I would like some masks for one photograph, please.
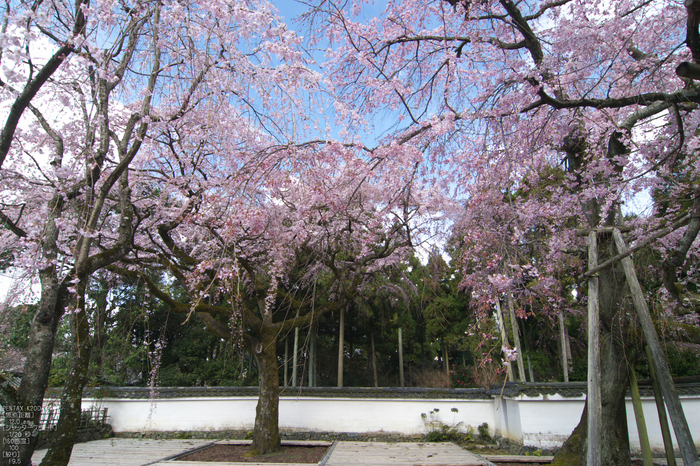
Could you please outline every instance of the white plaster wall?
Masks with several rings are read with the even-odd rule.
[[[559,447],[579,423],[586,397],[570,398],[551,395],[535,397],[522,396],[514,398],[495,397],[491,400],[436,399],[385,399],[282,397],[280,401],[280,428],[284,430],[364,433],[381,432],[408,435],[427,433],[430,429],[420,414],[426,413],[428,421],[438,421],[451,426],[457,424],[462,432],[488,422],[490,435],[499,434],[528,446],[544,449]],[[149,400],[109,399],[83,399],[84,408],[96,405],[108,408],[110,422],[115,432],[247,430],[253,429],[257,397],[224,398],[198,398],[161,399],[152,404]],[[660,451],[664,448],[653,398],[643,398],[643,406],[652,449]],[[700,451],[700,397],[681,397],[691,433]],[[628,399],[627,408],[631,448],[635,451],[640,450],[632,404]],[[452,408],[457,408],[457,413],[451,412]],[[440,411],[430,415],[436,408]]]
[[[204,399],[199,398],[163,399],[155,402],[145,399],[132,400],[126,399],[112,399],[108,398],[96,400],[83,399],[83,409],[94,404],[108,409],[109,420],[115,432],[185,431],[194,430],[208,431],[215,430],[243,430],[252,429],[254,421],[257,398],[253,397],[244,397],[233,399],[209,398]]]
[[[505,400],[506,407],[500,410],[508,413],[507,419],[502,421],[498,430],[501,435],[519,441],[524,445],[542,449],[556,448],[562,445],[580,421],[586,397],[567,398],[556,395],[536,397],[522,396]],[[642,398],[646,425],[652,450],[658,453],[663,453],[664,449],[660,425],[654,397]],[[682,397],[681,401],[691,433],[700,451],[700,397]],[[626,407],[631,450],[636,453],[641,450],[632,401],[627,399]],[[672,430],[673,443],[676,448],[675,436]]]
[[[642,398],[642,406],[644,413],[645,421],[649,437],[652,450],[657,453],[663,453],[664,449],[663,440],[661,432],[658,413],[655,401],[653,397],[646,398]],[[682,397],[681,400],[683,408],[689,427],[691,435],[695,442],[697,448],[700,452],[700,397]],[[641,450],[634,412],[633,404],[628,400],[626,408],[629,428],[630,446],[633,451],[639,451]],[[667,412],[667,417],[673,443],[675,449],[678,450],[677,443],[673,431],[673,427]]]
[[[520,419],[519,404],[518,400],[502,397],[495,397],[493,401],[494,419],[494,427],[495,431],[502,436],[518,442],[522,442],[522,427]]]
[[[429,429],[425,421],[439,421],[448,426],[457,426],[462,431],[466,431],[470,425],[475,431],[480,424],[487,423],[493,428],[494,422],[491,400],[452,400],[448,399],[428,400],[400,399],[363,399],[351,398],[347,399],[315,398],[283,398],[280,403],[280,427],[297,430],[336,432],[387,432],[408,435],[427,433]],[[426,420],[421,417],[422,413],[426,414]],[[440,410],[436,413],[429,414],[436,409]],[[454,407],[458,412],[451,412]]]
[[[420,414],[425,413],[428,421],[434,420],[466,431],[470,425],[475,431],[477,426],[485,422],[489,424],[492,435],[494,422],[491,400],[408,400],[340,398],[282,397],[280,401],[280,428],[302,431],[345,432],[384,432],[408,435],[425,433],[429,430]],[[253,428],[257,398],[219,398],[161,399],[153,403],[148,400],[104,399],[97,400],[83,399],[83,407],[87,408],[95,404],[107,408],[111,424],[115,432],[179,431],[192,430],[249,430]],[[440,411],[431,415],[436,408]],[[452,412],[452,408],[456,408],[458,412]]]
[[[509,408],[519,416],[520,430],[520,441],[523,445],[535,447],[539,449],[549,449],[561,446],[578,424],[584,409],[585,397],[567,398],[557,395],[546,395],[535,397],[523,396],[509,400]],[[517,435],[509,437],[518,439]]]

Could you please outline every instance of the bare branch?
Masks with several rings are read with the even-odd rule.
[[[0,212],[0,223],[7,228],[18,237],[23,238],[27,236],[27,233],[1,211]]]
[[[590,99],[584,98],[580,99],[562,100],[550,96],[542,89],[538,94],[541,99],[529,105],[521,110],[522,114],[542,106],[547,105],[557,109],[584,108],[586,107],[599,109],[608,108],[620,108],[635,105],[650,105],[659,102],[665,102],[669,104],[677,103],[690,102],[700,103],[700,92],[694,89],[682,90],[672,94],[657,92],[641,94],[619,98],[601,99]]]

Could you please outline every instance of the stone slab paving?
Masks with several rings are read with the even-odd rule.
[[[394,443],[372,442],[338,442],[326,462],[325,466],[472,466],[493,465],[490,461],[499,462],[508,460],[525,464],[537,458],[493,455],[481,457],[450,443]],[[169,458],[214,442],[205,439],[171,440],[137,439],[114,438],[89,442],[75,445],[69,466],[214,466],[214,463],[180,462],[170,462]],[[268,463],[216,463],[216,466],[231,466],[244,464],[246,466],[296,466],[291,464],[279,465]],[[38,466],[45,455],[47,450],[37,450],[33,457],[33,465]],[[654,464],[667,465],[665,459],[654,458]],[[677,466],[682,466],[683,462],[679,457]],[[239,443],[226,440],[221,443]]]
[[[654,458],[653,461],[654,465],[664,466],[668,466],[668,461],[664,458]],[[678,457],[675,460],[677,466],[683,466],[684,464],[682,458]]]
[[[494,464],[452,443],[394,443],[372,442],[338,442],[325,465],[328,466],[463,466],[483,466]]]
[[[494,464],[453,444],[447,443],[394,443],[372,442],[338,442],[326,461],[325,466],[484,466]],[[69,466],[207,466],[232,466],[236,465],[257,466],[295,466],[290,464],[282,465],[275,465],[268,463],[213,463],[169,461],[170,458],[184,452],[212,443],[212,440],[163,440],[141,439],[115,439],[93,441],[75,445]],[[47,450],[38,450],[33,457],[33,465],[38,465],[45,455]]]
[[[161,460],[199,447],[206,444],[212,443],[212,440],[195,439],[181,440],[128,439],[127,439],[115,438],[75,444],[68,466],[141,466]],[[37,450],[33,456],[32,461],[34,465],[38,466],[48,450]]]
[[[549,463],[553,460],[554,456],[524,456],[502,455],[492,455],[486,454],[482,456],[488,460],[495,463],[519,463],[525,466],[528,464],[545,464]]]

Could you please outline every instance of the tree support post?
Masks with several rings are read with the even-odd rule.
[[[599,284],[597,275],[592,275],[588,281],[588,344],[587,409],[587,466],[602,466],[601,446],[602,430],[601,372],[600,363],[600,348],[599,299]],[[591,231],[588,235],[588,266],[589,270],[597,267],[598,257],[597,231]]]
[[[316,330],[314,324],[311,324],[309,332],[310,332],[309,353],[309,360],[308,387],[316,387]]]
[[[284,346],[285,344],[284,353],[283,378],[284,379],[283,384],[284,388],[288,387],[289,381],[289,372],[288,367],[289,357],[288,359],[289,353],[289,349],[288,334],[284,338]]]
[[[376,352],[375,345],[374,332],[372,328],[370,331],[371,353],[371,362],[373,374],[373,380],[375,389],[378,385],[378,376],[376,360]]]
[[[668,423],[667,415],[663,399],[650,350],[648,346],[645,346],[645,352],[647,357],[653,389],[664,445],[668,466],[677,466],[672,440]]]
[[[641,398],[638,386],[636,375],[633,366],[629,368],[632,399],[635,417],[642,454],[644,466],[653,466],[653,459],[648,434],[642,406]]]
[[[339,336],[338,364],[337,387],[343,387],[344,355],[344,337],[345,315],[345,307],[340,308]]]
[[[298,365],[299,343],[299,327],[295,327],[294,332],[293,359],[292,357],[293,362],[292,369],[292,381],[291,385],[294,389],[297,387],[298,373]]]
[[[520,336],[519,334],[520,332],[519,326],[516,319],[516,314],[515,314],[513,298],[512,294],[509,294],[508,299],[508,305],[512,328],[513,334],[514,344],[517,349],[516,356],[517,360],[519,379],[522,382],[526,382],[524,366],[522,353],[523,349],[521,345]]]
[[[499,324],[500,334],[501,332],[502,343],[504,347],[508,347],[509,343],[507,334],[506,327],[499,299],[496,299],[496,304],[497,316]],[[514,380],[512,365],[509,364],[507,367],[507,378],[509,382],[513,382]]]
[[[403,356],[403,347],[402,328],[403,327],[399,326],[398,331],[398,343],[399,363],[400,387],[405,387],[404,371]]]
[[[621,261],[638,315],[645,339],[650,351],[663,397],[667,405],[683,460],[686,466],[697,466],[697,453],[680,401],[678,393],[672,378],[668,364],[660,345],[646,301],[636,275],[631,257],[625,257]],[[627,251],[627,247],[619,229],[613,229],[613,235],[618,251],[623,254]]]
[[[558,313],[558,318],[561,348],[562,367],[564,382],[569,383],[568,362],[566,336],[564,318],[563,313],[560,309]]]

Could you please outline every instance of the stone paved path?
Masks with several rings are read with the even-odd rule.
[[[212,442],[212,440],[201,440],[197,439],[181,440],[126,439],[116,438],[112,439],[99,440],[75,445],[70,461],[69,466],[104,466],[108,465],[119,466],[141,466],[161,460]],[[34,466],[38,466],[48,450],[37,450],[32,458]]]
[[[326,466],[407,466],[479,466],[493,464],[453,444],[445,443],[420,443],[338,442],[327,461]],[[108,465],[119,466],[182,466],[207,465],[207,463],[175,462],[167,461],[170,457],[212,442],[212,440],[163,440],[141,439],[120,439],[116,438],[89,442],[75,445],[69,466],[104,466]],[[33,460],[34,466],[38,465],[45,454],[47,450],[40,450],[35,453]],[[232,465],[235,463],[218,463],[218,466]],[[257,463],[244,463],[248,466],[253,466]]]
[[[327,461],[325,466],[477,466],[493,464],[486,459],[473,454],[453,444],[445,443],[393,443],[371,442],[338,442]],[[68,466],[211,466],[212,463],[173,462],[167,460],[171,457],[213,442],[213,440],[202,440],[198,439],[178,440],[128,439],[117,438],[89,442],[76,445]],[[38,466],[45,455],[47,450],[38,450],[33,457],[33,465]],[[502,461],[514,457],[490,456],[490,461]],[[263,465],[275,466],[269,463],[243,463],[247,466]],[[667,461],[655,458],[653,462],[664,465]],[[233,463],[217,463],[217,466],[235,465]],[[678,466],[682,466],[683,461],[677,458]],[[529,457],[522,457],[523,461]]]
[[[325,466],[462,466],[484,466],[493,464],[486,460],[451,443],[393,443],[371,442],[338,442]]]

